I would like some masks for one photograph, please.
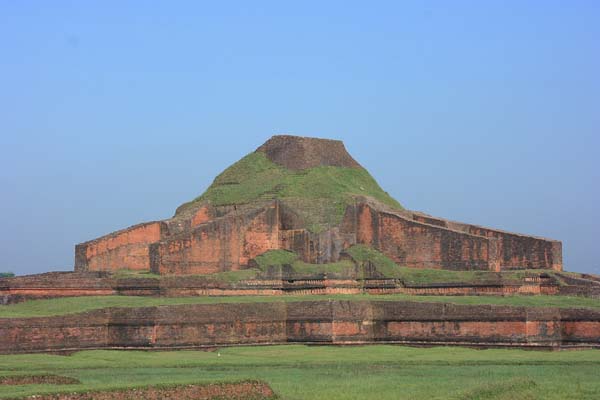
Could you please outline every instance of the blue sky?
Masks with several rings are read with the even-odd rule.
[[[350,153],[373,174],[380,184],[406,207],[457,220],[562,240],[566,270],[600,273],[598,256],[600,187],[600,3],[596,1],[539,1],[291,2],[232,2],[36,1],[0,2],[0,235],[0,269],[22,274],[73,268],[73,245],[139,222],[170,217],[178,205],[200,194],[219,172],[276,133],[343,139]]]

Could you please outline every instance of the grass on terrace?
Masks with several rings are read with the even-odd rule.
[[[147,307],[167,305],[194,304],[241,303],[273,302],[322,301],[335,300],[358,301],[365,300],[435,302],[472,305],[482,304],[515,306],[552,307],[571,308],[575,307],[600,308],[600,300],[582,297],[554,296],[521,296],[517,295],[504,297],[494,296],[414,296],[401,294],[377,295],[358,294],[356,295],[317,295],[291,296],[259,296],[191,297],[173,298],[159,297],[123,296],[95,296],[62,298],[43,300],[33,300],[11,305],[0,305],[0,318],[20,318],[71,314],[109,307]]]
[[[288,170],[272,162],[261,152],[255,152],[247,155],[217,176],[207,191],[194,200],[179,207],[176,214],[182,213],[201,202],[207,201],[214,205],[241,205],[275,199],[280,199],[297,211],[306,222],[309,229],[316,232],[340,223],[346,206],[352,203],[355,195],[369,196],[396,209],[402,209],[401,205],[382,189],[371,175],[364,168],[349,168],[326,166],[297,171]]]
[[[352,261],[348,260],[325,264],[311,264],[300,261],[295,253],[285,250],[270,250],[256,257],[256,268],[223,272],[198,276],[207,281],[234,283],[245,280],[260,278],[261,272],[268,271],[271,266],[277,268],[288,264],[291,268],[293,276],[299,279],[306,277],[327,273],[330,277],[339,278],[362,278],[361,270],[369,261],[383,277],[400,279],[407,285],[425,285],[437,283],[521,283],[523,278],[528,275],[538,275],[542,272],[553,276],[555,272],[551,270],[530,270],[508,271],[499,273],[488,271],[456,271],[436,269],[422,269],[403,267],[398,265],[392,260],[377,250],[364,245],[355,245],[345,250],[360,268],[358,272]],[[169,276],[163,276],[141,271],[131,271],[121,270],[114,275],[118,278],[149,278],[158,279]]]
[[[600,352],[595,350],[554,352],[529,351],[512,349],[477,350],[452,347],[418,348],[384,345],[346,347],[289,345],[283,346],[223,348],[213,352],[193,351],[159,352],[127,351],[85,351],[66,356],[36,354],[0,356],[0,375],[54,374],[76,378],[82,383],[73,385],[44,385],[0,386],[0,399],[47,393],[114,389],[143,386],[235,381],[250,379],[266,381],[282,399],[366,399],[385,400],[398,399],[467,400],[600,399]]]
[[[451,283],[473,283],[477,284],[496,283],[521,283],[523,278],[528,275],[537,275],[543,272],[553,276],[555,275],[554,271],[548,270],[530,270],[508,271],[499,273],[487,271],[457,271],[434,269],[421,269],[402,267],[395,264],[391,266],[385,265],[375,267],[384,277],[400,279],[407,285],[422,285]],[[344,260],[339,262],[326,264],[310,264],[299,261],[294,254],[293,260],[290,264],[294,272],[294,277],[299,278],[328,273],[330,277],[337,277],[360,278],[360,274],[355,276],[354,266],[350,261]],[[245,280],[260,279],[260,273],[269,269],[267,264],[263,264],[258,268],[252,268],[234,271],[230,271],[201,275],[194,275],[195,278],[201,278],[207,281],[235,283]],[[113,275],[120,279],[133,278],[160,279],[169,278],[169,275],[160,275],[138,271],[120,270]],[[278,267],[287,263],[287,262],[269,264]],[[293,254],[283,250],[277,250],[268,252],[282,252]],[[572,273],[574,277],[580,277],[581,274]]]
[[[293,252],[285,250],[270,250],[256,257],[255,260],[258,266],[258,270],[262,271],[266,271],[271,267],[281,267],[288,264],[293,270],[293,275],[298,277],[316,275],[327,273],[331,275],[348,276],[353,276],[355,267],[351,260],[342,260],[338,262],[323,264],[312,264],[304,262],[298,259],[298,255]],[[258,276],[259,271],[256,272]]]

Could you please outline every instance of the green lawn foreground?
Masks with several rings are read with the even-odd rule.
[[[13,318],[47,316],[71,314],[109,307],[145,307],[167,305],[192,304],[241,303],[293,301],[317,301],[340,300],[358,301],[363,300],[404,301],[437,302],[460,304],[485,304],[514,306],[555,307],[571,308],[576,307],[600,308],[600,300],[582,297],[552,296],[544,296],[540,295],[532,296],[518,295],[501,297],[497,296],[419,296],[399,294],[385,295],[374,295],[361,294],[357,295],[316,295],[294,296],[268,296],[186,297],[179,298],[124,296],[98,296],[74,297],[40,300],[33,300],[11,305],[0,305],[0,318]]]
[[[541,399],[600,399],[600,351],[593,350],[552,352],[505,349],[478,350],[454,347],[416,348],[388,345],[376,345],[347,347],[287,345],[283,346],[256,346],[223,348],[212,352],[194,351],[147,352],[141,351],[81,351],[68,356],[35,354],[0,356],[0,376],[49,373],[80,379],[81,385],[46,385],[0,386],[0,398],[6,398],[63,391],[97,390],[158,385],[236,381],[243,379],[257,379],[266,381],[282,399],[500,399],[512,400]]]

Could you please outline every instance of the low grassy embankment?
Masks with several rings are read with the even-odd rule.
[[[282,399],[428,399],[504,399],[508,400],[543,399],[600,399],[600,355],[600,351],[540,352],[517,350],[478,350],[451,347],[426,349],[384,345],[355,347],[311,346],[290,345],[286,346],[224,348],[213,352],[191,351],[162,352],[124,351],[82,351],[69,356],[47,355],[20,355],[0,356],[0,376],[14,375],[51,374],[70,377],[82,383],[69,385],[0,385],[0,398],[4,398],[61,391],[103,390],[158,385],[256,380],[266,381]]]
[[[508,296],[504,297],[492,296],[414,296],[401,294],[381,295],[315,295],[293,296],[238,296],[216,297],[190,297],[174,298],[130,296],[95,296],[62,298],[43,300],[33,300],[11,305],[0,305],[0,318],[20,318],[71,314],[109,307],[147,307],[167,305],[197,304],[238,303],[279,302],[314,301],[342,300],[353,301],[375,300],[382,301],[402,301],[435,302],[472,305],[483,304],[517,306],[574,308],[575,307],[600,308],[600,300],[582,297],[552,296]]]

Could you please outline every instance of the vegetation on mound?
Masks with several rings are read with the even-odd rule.
[[[147,271],[141,270],[121,269],[116,271],[112,272],[112,276],[118,279],[137,278],[161,279],[161,275]]]
[[[0,272],[0,278],[6,278],[13,277],[16,275],[12,272]]]
[[[192,201],[181,206],[177,210],[176,215],[194,207],[197,203],[208,202],[216,206],[227,205],[240,205],[275,199],[281,200],[299,214],[311,231],[318,232],[330,226],[334,226],[340,223],[347,205],[352,204],[355,196],[369,196],[393,208],[402,209],[401,205],[380,187],[372,176],[364,168],[351,168],[324,166],[298,171],[289,170],[272,162],[261,152],[254,152],[244,157],[217,176],[206,192]]]
[[[500,272],[480,271],[455,271],[435,269],[419,269],[387,264],[376,264],[376,270],[384,278],[399,279],[407,285],[422,286],[440,284],[517,284],[522,283],[523,278],[532,275],[538,275],[543,272],[556,278],[557,283],[561,284],[561,278],[555,275],[553,271],[529,270]],[[259,267],[240,270],[230,271],[199,275],[185,275],[211,283],[229,283],[234,284],[246,280],[261,279],[261,275],[268,271],[270,266],[278,268],[289,264],[291,277],[299,279],[322,276],[326,274],[330,277],[336,278],[359,279],[364,275],[360,268],[356,269],[353,263],[347,259],[335,263],[321,264],[311,264],[300,261],[294,254],[294,259],[291,263],[285,262],[262,262]],[[118,279],[133,279],[138,278],[162,280],[182,276],[180,275],[159,275],[138,271],[122,270],[112,276]]]
[[[339,260],[341,261],[324,264],[313,264],[297,261],[291,265],[296,276],[300,277],[323,276],[327,275],[330,278],[342,278],[354,275],[355,269],[355,265],[349,260]]]
[[[390,278],[397,277],[400,267],[391,259],[372,247],[361,244],[357,244],[352,246],[344,251],[363,269],[366,268],[368,264],[373,267],[376,271],[384,277],[388,277]]]
[[[511,349],[496,349],[480,350],[452,347],[417,348],[388,345],[350,346],[318,346],[282,345],[278,346],[249,346],[224,348],[213,351],[81,351],[68,356],[44,354],[30,354],[1,356],[0,374],[40,374],[57,372],[74,377],[83,383],[66,387],[46,385],[0,386],[0,399],[52,393],[131,389],[150,386],[195,385],[218,382],[265,381],[281,399],[363,399],[388,400],[402,398],[436,400],[446,399],[515,400],[538,399],[600,399],[600,381],[596,378],[600,367],[600,352],[593,350],[566,352],[547,352]]]
[[[132,270],[123,269],[112,273],[112,277],[116,279],[152,279],[158,281],[172,278],[189,277],[193,277],[197,280],[201,280],[207,283],[236,283],[245,280],[255,279],[261,271],[255,268],[248,268],[250,269],[226,271],[208,274],[195,274],[185,275],[175,274],[171,275],[169,274],[161,275],[146,271]]]
[[[254,260],[259,268],[263,270],[271,266],[277,266],[290,265],[299,259],[297,254],[291,251],[278,249],[279,250],[270,250],[254,258]]]
[[[382,253],[366,245],[358,244],[345,250],[352,260],[344,259],[338,262],[323,264],[312,264],[301,261],[296,253],[286,250],[270,250],[256,257],[251,268],[240,270],[201,275],[192,275],[197,279],[201,279],[207,282],[236,283],[246,280],[259,279],[265,274],[286,266],[289,276],[296,279],[309,278],[317,278],[326,274],[330,277],[342,279],[361,279],[367,276],[364,269],[371,268],[381,277],[386,278],[399,279],[407,285],[459,284],[520,284],[526,276],[534,276],[544,273],[554,278],[559,284],[563,283],[556,271],[536,269],[498,272],[484,271],[457,271],[437,269],[419,269],[400,266]],[[113,276],[117,278],[141,278],[164,279],[171,275],[158,275],[145,271],[119,270]],[[568,273],[574,277],[581,277],[581,274]]]
[[[277,271],[281,272],[282,267],[286,267],[286,276],[298,278],[318,277],[327,274],[331,276],[344,277],[351,277],[355,275],[355,265],[349,260],[342,260],[334,263],[318,264],[312,264],[301,261],[296,253],[285,250],[269,250],[254,259],[257,267],[261,272],[266,273]]]
[[[10,305],[0,305],[0,318],[22,318],[64,315],[84,312],[111,307],[145,307],[193,304],[259,303],[344,300],[342,301],[400,301],[435,302],[470,305],[479,305],[483,304],[496,305],[538,307],[581,308],[600,308],[600,300],[586,297],[554,296],[538,295],[532,296],[522,295],[504,296],[429,296],[398,294],[375,295],[361,294],[346,295],[342,294],[337,295],[296,295],[274,296],[248,296],[182,297],[178,298],[131,296],[96,296],[74,297],[39,300],[33,300]]]

